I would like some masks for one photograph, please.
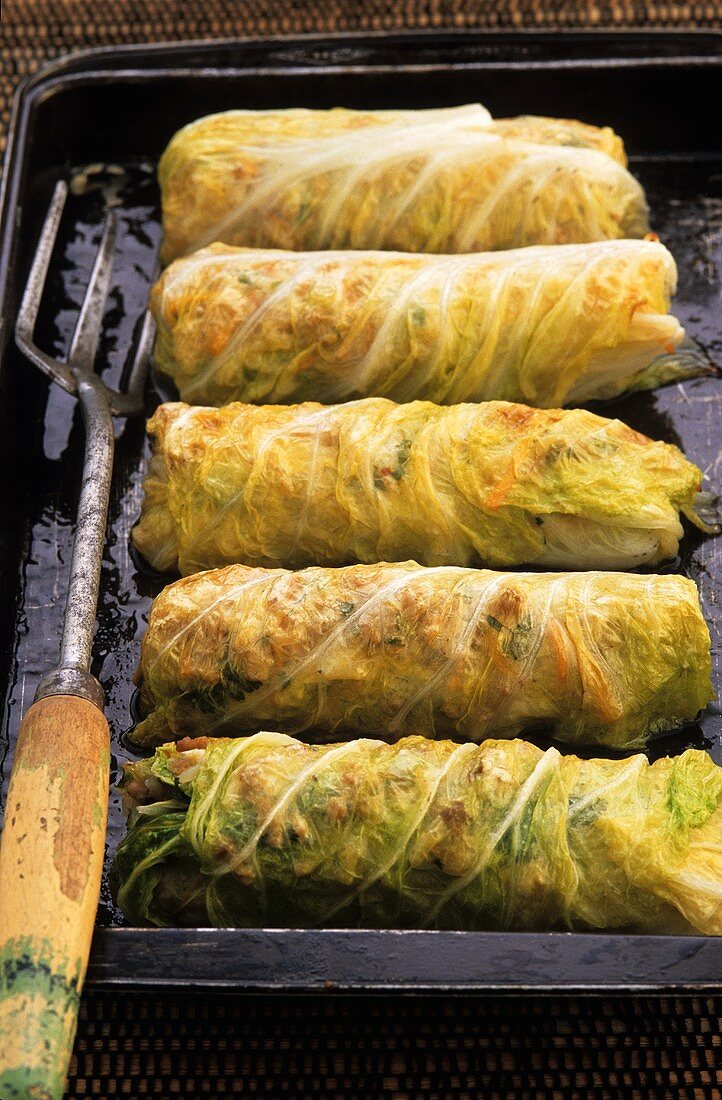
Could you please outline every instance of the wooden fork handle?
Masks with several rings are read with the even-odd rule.
[[[80,993],[86,971],[100,888],[107,815],[109,775],[109,738],[106,718],[96,706],[79,696],[57,695],[41,699],[30,708],[22,722],[6,805],[5,824],[0,847],[0,1096],[5,1100],[62,1100],[75,1032]]]

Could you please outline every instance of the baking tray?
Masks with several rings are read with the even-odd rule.
[[[530,112],[572,116],[614,126],[627,141],[633,169],[649,191],[654,225],[677,258],[681,279],[674,309],[712,359],[722,363],[720,284],[722,277],[722,133],[708,121],[722,93],[722,36],[714,33],[598,32],[588,33],[456,33],[322,37],[93,50],[52,64],[24,85],[15,103],[4,186],[0,246],[0,516],[0,671],[3,687],[3,795],[20,717],[31,701],[39,676],[56,663],[82,453],[82,433],[72,400],[21,359],[10,341],[17,303],[53,184],[61,176],[75,181],[39,326],[43,345],[56,350],[66,347],[107,200],[117,205],[120,221],[117,258],[101,356],[111,381],[119,375],[144,308],[160,232],[153,166],[173,131],[203,113],[235,106],[429,106],[481,100],[497,115]],[[590,934],[469,933],[324,930],[157,930],[124,928],[104,883],[88,978],[91,984],[191,985],[278,991],[369,990],[722,990],[722,939]],[[138,572],[129,552],[129,531],[137,515],[145,445],[143,423],[120,423],[95,646],[95,669],[107,693],[115,772],[124,758],[138,643],[157,580]],[[650,435],[680,444],[705,470],[713,486],[722,482],[722,381],[705,378],[614,403],[614,413]],[[721,687],[722,539],[704,541],[689,534],[674,566],[697,580],[712,635],[715,685]],[[653,746],[656,755],[702,744],[722,763],[720,710],[711,707],[698,724]],[[124,828],[116,794],[111,795],[108,856]]]

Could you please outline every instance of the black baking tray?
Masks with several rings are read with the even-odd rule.
[[[416,107],[482,100],[496,115],[529,112],[571,116],[614,126],[626,140],[634,170],[649,191],[655,228],[677,257],[680,279],[675,311],[714,362],[722,362],[722,130],[713,122],[722,94],[722,35],[712,33],[598,32],[432,33],[339,36],[117,48],[87,52],[51,64],[23,86],[15,102],[4,182],[0,252],[0,665],[3,705],[0,747],[4,795],[17,728],[42,673],[56,663],[82,454],[83,433],[73,401],[20,359],[11,339],[17,305],[47,203],[58,177],[75,180],[38,329],[44,347],[58,351],[66,347],[107,202],[116,204],[120,220],[117,259],[101,358],[111,382],[121,371],[144,309],[160,234],[154,164],[173,131],[203,113],[233,107],[307,106]],[[559,990],[722,990],[722,938],[573,934],[259,930],[154,930],[123,927],[104,883],[88,978],[91,985],[155,984],[280,991]],[[146,444],[142,420],[117,425],[117,450],[95,646],[95,669],[107,693],[114,771],[129,754],[124,735],[131,722],[132,677],[147,610],[159,582],[138,571],[129,553],[129,531],[137,515]],[[680,444],[703,467],[712,488],[722,483],[722,381],[713,376],[614,403],[613,413],[650,435]],[[712,636],[715,685],[719,691],[721,670],[722,542],[688,535],[675,567],[697,580]],[[688,744],[703,745],[722,764],[720,710],[713,705],[696,725],[651,747],[656,755],[679,751]],[[108,856],[112,855],[123,827],[117,796],[111,795]]]

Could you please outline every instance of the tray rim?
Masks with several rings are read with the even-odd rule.
[[[722,62],[722,29],[708,28],[675,29],[671,28],[522,28],[493,28],[444,29],[422,28],[417,30],[316,32],[294,35],[216,37],[161,42],[125,43],[114,46],[95,46],[73,50],[44,62],[37,70],[20,81],[13,95],[0,199],[0,216],[4,207],[5,188],[14,154],[15,134],[24,108],[39,90],[50,91],[57,79],[68,79],[74,76],[90,79],[105,75],[117,77],[122,70],[130,77],[139,72],[147,75],[148,69],[128,69],[121,63],[135,57],[164,60],[175,55],[196,55],[231,48],[282,49],[325,43],[341,46],[345,43],[439,43],[486,38],[492,43],[555,40],[561,43],[586,40],[600,44],[600,57],[592,59],[569,59],[565,65],[581,66],[598,65],[605,68],[654,64],[666,66],[697,64],[718,65]],[[656,56],[650,48],[650,57],[603,57],[602,43],[616,41],[621,42],[638,40],[651,46],[660,42],[679,43],[709,40],[720,52],[701,55],[681,53],[677,56]],[[505,67],[558,64],[560,59],[504,61],[480,59],[459,64]],[[194,65],[181,72],[218,74],[254,70],[252,65],[240,63],[234,66],[225,65],[211,66]],[[330,63],[298,66],[301,71],[355,67]],[[449,68],[440,62],[423,68]],[[165,66],[165,72],[177,71],[178,66]],[[93,62],[101,63],[99,71],[90,66]],[[387,64],[378,67],[394,69],[398,66]],[[278,70],[278,63],[267,68]],[[295,71],[292,65],[283,71]]]
[[[599,57],[577,58],[492,60],[483,58],[447,63],[405,64],[404,69],[416,71],[480,66],[503,69],[557,66],[561,67],[610,68],[658,66],[675,67],[682,65],[717,66],[722,60],[722,30],[698,28],[682,31],[656,27],[643,31],[633,28],[587,30],[580,28],[557,31],[546,28],[512,31],[501,28],[453,32],[423,29],[416,32],[353,31],[262,37],[213,38],[174,42],[123,44],[116,47],[90,47],[70,52],[47,62],[20,83],[13,97],[13,106],[39,89],[51,91],[56,82],[118,77],[122,72],[127,79],[152,73],[153,69],[128,67],[126,63],[134,58],[149,58],[161,62],[174,56],[195,55],[201,60],[203,54],[225,49],[278,50],[325,44],[338,46],[364,42],[377,43],[418,44],[426,42],[451,43],[461,38],[488,39],[491,43],[511,45],[515,41],[588,41],[600,45]],[[655,54],[651,48],[649,57],[604,57],[602,47],[605,42],[643,40],[645,45],[686,40],[713,42],[720,52],[704,54],[681,53],[677,56]],[[272,72],[279,70],[278,58],[276,64],[254,65],[240,61],[235,65],[158,66],[158,76],[173,72],[197,76],[247,71]],[[310,63],[284,66],[285,73],[363,69],[367,71],[395,70],[398,66],[388,62],[375,65],[364,63]],[[7,130],[10,136],[14,121],[14,110]]]
[[[719,994],[722,990],[722,937],[606,934],[570,932],[459,932],[403,930],[296,929],[132,928],[96,928],[86,984],[95,989],[121,986],[207,988],[247,993],[488,993],[514,995],[533,993]],[[556,966],[567,970],[562,978],[551,973]],[[200,954],[203,968],[192,966]],[[181,974],[177,960],[184,960]]]
[[[250,993],[444,992],[473,993],[694,993],[722,991],[722,937],[664,936],[567,932],[470,932],[322,929],[162,929],[119,926],[95,929],[87,980],[89,988],[148,986],[207,988]],[[366,31],[210,39],[87,48],[52,59],[18,85],[13,101],[0,195],[0,356],[9,342],[10,303],[22,212],[21,194],[32,112],[38,100],[74,83],[176,73],[212,76],[248,71],[296,71],[310,75],[319,70],[395,68],[391,65],[328,63],[283,67],[280,58],[262,68],[241,57],[236,65],[182,67],[173,60],[238,47],[285,50],[318,44],[340,47],[347,43],[445,44],[467,40],[499,45],[523,42],[570,43],[586,39],[599,44],[600,57],[570,59],[564,67],[722,66],[722,29],[529,29],[481,28],[468,30]],[[483,57],[461,65],[502,68],[560,65],[560,58],[494,61]],[[650,56],[604,58],[603,45],[608,41],[644,43]],[[701,57],[684,48],[703,38],[714,44],[716,50]],[[653,53],[659,42],[680,46],[680,54],[660,56]],[[188,971],[188,952],[203,961],[202,970]],[[147,59],[156,66],[129,68],[131,59]],[[441,61],[424,69],[450,68]],[[520,955],[527,971],[518,972]]]
[[[135,54],[146,56],[164,56],[231,47],[287,47],[325,42],[398,42],[408,40],[413,43],[438,42],[486,37],[492,41],[550,40],[569,41],[586,39],[600,43],[614,39],[631,41],[636,38],[648,42],[714,39],[722,47],[722,28],[648,28],[630,27],[608,28],[506,28],[497,26],[485,28],[421,28],[414,30],[350,30],[334,32],[312,32],[284,35],[215,37],[154,42],[125,43],[109,46],[91,46],[74,49],[43,62],[35,72],[23,78],[17,86],[14,98],[18,98],[31,86],[46,79],[49,75],[62,74],[77,63],[83,65],[90,61],[129,57]],[[689,55],[680,55],[679,60],[690,60]],[[610,58],[604,62],[612,65],[616,59]]]

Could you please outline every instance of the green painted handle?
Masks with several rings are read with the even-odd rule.
[[[9,1100],[62,1100],[76,1028],[79,999],[90,949],[102,873],[109,784],[109,739],[106,719],[92,703],[74,696],[53,696],[34,703],[23,720],[7,800],[4,830],[0,844],[0,1099]]]

